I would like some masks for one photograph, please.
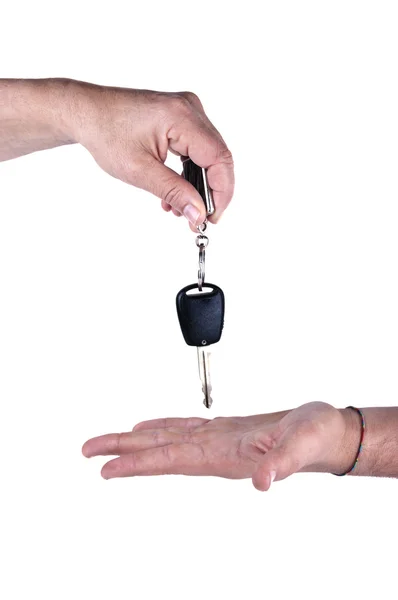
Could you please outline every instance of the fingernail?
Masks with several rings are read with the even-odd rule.
[[[198,220],[200,216],[200,211],[194,206],[189,204],[188,203],[183,210],[183,214],[192,225],[196,225],[197,221]]]
[[[273,481],[274,481],[276,476],[276,472],[275,471],[271,471],[270,474],[270,486],[272,485]]]

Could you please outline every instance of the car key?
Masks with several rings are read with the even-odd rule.
[[[212,406],[210,370],[208,347],[220,341],[224,323],[225,301],[223,290],[214,284],[206,283],[206,290],[199,291],[197,284],[188,285],[179,292],[176,299],[177,312],[183,337],[188,346],[197,346],[199,374],[201,379],[204,398],[204,405],[208,408]]]
[[[187,158],[183,160],[183,177],[194,186],[201,196],[206,208],[207,216],[211,215],[215,212],[215,208],[212,195],[212,192],[209,186],[207,179],[206,169],[197,166],[191,159]]]
[[[205,284],[208,289],[205,293],[203,289],[205,282],[205,253],[209,240],[205,233],[207,226],[207,218],[204,223],[198,227],[198,234],[196,238],[196,244],[199,249],[198,283],[187,286],[178,293],[176,300],[178,317],[184,338],[188,345],[197,347],[199,375],[201,380],[205,407],[210,408],[213,402],[211,395],[212,389],[210,375],[210,353],[207,347],[219,341],[223,329],[225,305],[224,295],[221,288],[213,284]],[[207,216],[214,214],[215,210],[212,193],[207,180],[206,170],[198,166],[191,159],[187,158],[183,160],[183,176],[194,186],[201,196],[205,206]]]

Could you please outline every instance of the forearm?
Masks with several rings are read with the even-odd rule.
[[[23,80],[0,79],[0,161],[11,159],[36,151],[67,144],[74,143],[70,124],[72,112],[74,82],[64,79]]]
[[[365,419],[365,429],[362,447],[358,462],[352,474],[359,476],[373,476],[398,478],[398,407],[388,407],[384,408],[367,408],[361,409]],[[346,440],[342,451],[345,457],[342,462],[348,464],[357,451],[359,445],[361,429],[361,421],[359,415],[351,409],[345,409],[342,413],[346,423]]]

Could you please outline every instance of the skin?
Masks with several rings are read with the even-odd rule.
[[[243,417],[217,418],[210,420],[198,418],[183,419],[175,418],[153,420],[137,424],[131,432],[112,434],[96,437],[86,442],[83,447],[83,454],[87,457],[98,456],[117,456],[103,466],[102,475],[105,479],[134,476],[172,474],[216,476],[232,479],[251,478],[256,490],[267,491],[273,481],[281,480],[297,472],[325,472],[339,474],[345,473],[353,466],[360,442],[361,422],[359,415],[351,409],[339,410],[326,403],[314,402],[289,411]],[[392,477],[398,477],[398,408],[363,408],[366,421],[366,433],[360,459],[353,474]]]
[[[206,168],[209,184],[212,189],[216,211],[210,219],[214,224],[218,221],[232,198],[234,187],[234,172],[232,155],[220,134],[209,120],[198,97],[190,92],[169,93],[101,86],[65,79],[23,80],[0,80],[0,162],[33,152],[67,144],[80,143],[88,150],[101,168],[114,177],[134,186],[148,191],[161,199],[161,206],[166,211],[172,211],[176,216],[185,215],[194,231],[206,218],[204,203],[193,186],[164,164],[169,151],[182,157],[189,157],[200,166]]]
[[[217,223],[230,201],[235,187],[232,155],[221,136],[209,120],[198,97],[190,92],[168,93],[100,86],[67,79],[20,80],[0,79],[0,161],[67,144],[79,143],[87,149],[102,169],[122,181],[150,192],[160,198],[163,209],[186,217],[194,231],[206,218],[203,201],[195,189],[179,175],[164,165],[169,151],[182,157],[189,156],[196,164],[207,169],[209,184],[213,191],[216,211],[210,220]],[[105,435],[91,439],[82,448],[86,457],[101,455],[117,457],[103,466],[103,478],[164,474],[211,475],[234,479],[251,478],[256,489],[268,490],[272,482],[302,471],[344,473],[354,465],[360,440],[361,422],[358,414],[350,409],[338,410],[330,405],[318,402],[280,413],[228,418],[204,419],[164,419],[139,423],[131,432]],[[398,477],[398,408],[365,408],[366,429],[363,447],[354,475]]]

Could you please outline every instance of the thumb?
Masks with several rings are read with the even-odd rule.
[[[171,207],[171,208],[185,216],[192,226],[197,226],[203,223],[206,217],[206,211],[204,203],[200,195],[194,187],[179,174],[155,159],[148,164],[148,162],[138,175],[136,185],[141,188],[161,198],[163,202]]]
[[[305,435],[297,435],[293,435],[286,438],[274,448],[266,453],[259,463],[257,468],[252,477],[253,486],[260,491],[267,491],[274,480],[281,480],[301,470],[308,462],[311,449],[311,440]]]

